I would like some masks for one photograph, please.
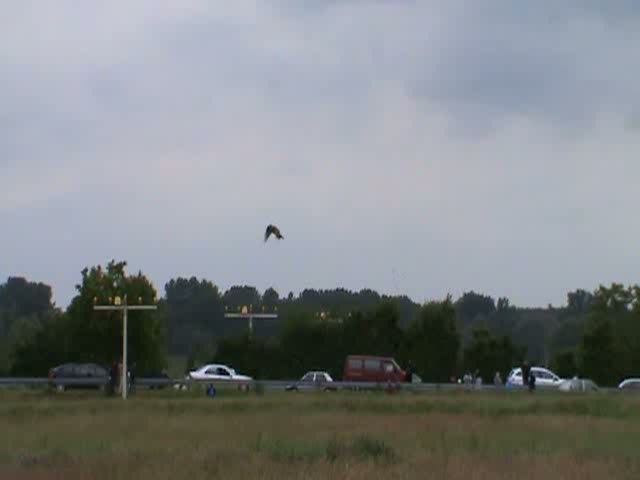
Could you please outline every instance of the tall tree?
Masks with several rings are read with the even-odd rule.
[[[33,282],[21,277],[9,277],[5,284],[0,284],[0,371],[6,373],[12,370],[12,365],[16,358],[17,351],[25,345],[33,341],[38,333],[52,318],[60,313],[52,301],[52,290],[50,286],[40,282]],[[47,346],[42,346],[47,350]]]
[[[243,306],[253,305],[254,308],[258,306],[261,302],[261,298],[260,294],[256,288],[251,286],[245,285],[241,286],[235,285],[230,288],[224,293],[223,298],[224,305],[230,309],[235,310]]]
[[[594,295],[590,292],[586,291],[582,289],[578,289],[568,293],[567,296],[567,307],[570,313],[587,313],[592,306],[594,302]]]
[[[52,301],[52,290],[50,286],[40,282],[31,282],[22,277],[9,277],[5,284],[0,284],[0,310],[10,313],[16,316],[41,316],[50,313],[54,308]]]
[[[490,296],[479,294],[473,291],[469,291],[464,293],[456,302],[455,307],[458,314],[465,323],[472,321],[477,317],[482,316],[486,317],[496,311],[496,307],[494,299]]]
[[[612,321],[604,315],[600,314],[596,314],[589,321],[587,325],[586,330],[581,342],[579,354],[581,375],[589,378],[602,385],[612,385],[617,377],[615,360],[616,356],[613,327]]]
[[[521,361],[524,355],[524,348],[514,345],[508,336],[496,337],[491,334],[488,330],[481,328],[473,330],[472,341],[464,350],[464,364],[467,371],[475,372],[477,369],[484,382],[491,382],[496,372],[499,372],[502,378],[505,379],[509,371]]]
[[[262,297],[262,305],[271,311],[276,307],[277,307],[280,300],[278,292],[274,288],[270,287],[264,293]]]
[[[445,382],[456,373],[458,354],[461,342],[456,325],[456,317],[455,308],[449,295],[444,301],[440,302],[431,301],[422,307],[417,318],[410,324],[407,334],[407,340],[409,356],[415,364],[418,373],[425,381]]]
[[[216,337],[220,337],[233,333],[224,317],[224,309],[220,293],[217,286],[205,279],[199,280],[195,277],[186,278],[180,277],[165,283],[165,299],[167,322],[169,337],[169,352],[176,354],[189,354],[195,349],[197,344],[208,344]]]
[[[94,302],[106,303],[118,296],[123,297],[126,293],[129,303],[141,302],[147,304],[155,302],[157,296],[155,289],[149,280],[140,272],[130,276],[125,273],[126,262],[110,261],[105,270],[100,266],[82,269],[82,282],[76,286],[78,293],[72,300],[68,310],[69,321],[70,349],[67,353],[70,361],[90,361],[107,364],[122,357],[122,312],[94,311]],[[166,364],[166,332],[165,325],[155,312],[143,311],[130,311],[128,325],[128,350],[130,362],[136,362],[139,373],[147,370],[163,368]]]

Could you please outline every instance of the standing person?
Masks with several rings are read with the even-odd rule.
[[[494,385],[495,387],[499,387],[502,386],[502,379],[499,371],[496,371],[494,377]]]
[[[129,390],[130,388],[131,393],[135,393],[135,376],[137,365],[135,361],[131,366],[129,374],[130,374],[130,385]]]
[[[110,383],[109,394],[111,395],[115,395],[117,387],[118,373],[118,365],[116,360],[115,359],[112,363],[110,370]]]
[[[473,379],[471,374],[467,371],[464,375],[463,378],[463,382],[465,386],[465,390],[470,390]]]
[[[522,387],[526,389],[529,385],[530,375],[530,367],[528,363],[529,362],[525,360],[521,369],[522,371]]]
[[[529,377],[529,381],[528,385],[529,389],[529,392],[533,392],[535,389],[536,380],[536,376],[532,374],[530,374]]]
[[[412,383],[413,380],[414,368],[413,364],[411,360],[409,360],[407,368],[407,379],[408,383]]]

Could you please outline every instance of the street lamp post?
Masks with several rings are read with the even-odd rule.
[[[157,305],[143,305],[140,297],[138,305],[128,305],[127,294],[124,294],[124,302],[122,305],[119,297],[114,297],[114,305],[94,305],[94,310],[111,311],[123,311],[123,339],[122,350],[123,354],[122,361],[122,369],[123,373],[121,382],[122,384],[122,398],[127,399],[127,329],[127,315],[129,310],[157,310]]]

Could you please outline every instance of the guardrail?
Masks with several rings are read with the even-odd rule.
[[[284,390],[295,385],[298,389],[321,390],[327,387],[339,390],[401,390],[413,392],[444,391],[475,391],[479,390],[488,391],[500,391],[523,390],[521,386],[508,387],[502,386],[497,387],[491,384],[487,384],[480,387],[475,385],[452,383],[397,383],[375,382],[349,382],[337,381],[325,383],[305,382],[298,380],[204,380],[139,377],[135,380],[135,387],[161,387],[190,388],[190,386],[200,384],[207,385],[212,383],[217,386],[247,386],[253,391],[258,385],[265,390],[272,391]],[[79,378],[16,377],[0,377],[0,386],[45,386],[64,387],[79,386],[94,387],[107,386],[109,382],[109,377]],[[633,392],[633,390],[622,390],[615,388],[600,387],[599,391],[624,393]],[[536,390],[556,390],[556,387],[536,386]]]

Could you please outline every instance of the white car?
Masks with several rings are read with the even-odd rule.
[[[536,378],[535,387],[559,387],[564,380],[553,372],[545,368],[532,366],[530,369],[530,373]],[[507,386],[523,386],[522,377],[522,371],[520,367],[511,370],[507,378]]]
[[[190,372],[187,376],[187,380],[203,381],[204,380],[222,380],[245,381],[252,381],[251,377],[244,375],[238,374],[234,369],[222,364],[208,364]]]
[[[618,389],[625,390],[635,390],[640,391],[640,378],[628,378],[624,380],[618,385]]]

